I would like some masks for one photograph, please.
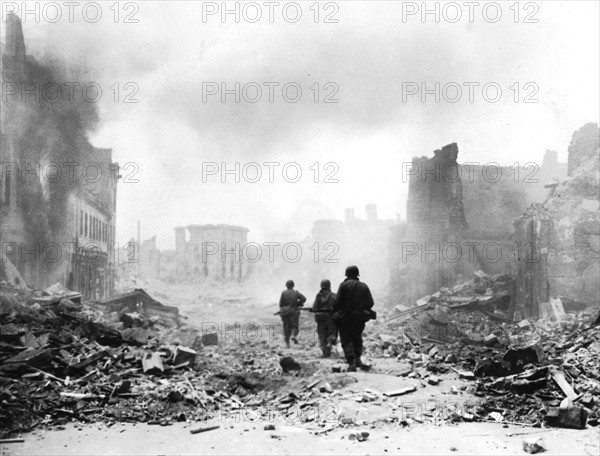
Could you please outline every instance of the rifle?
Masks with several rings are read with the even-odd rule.
[[[333,313],[333,310],[331,309],[316,309],[300,307],[299,306],[298,310],[303,311],[314,313]],[[281,315],[281,310],[277,312],[273,314],[275,315]]]
[[[314,313],[319,313],[332,314],[334,310],[330,309],[316,309],[300,307],[299,310]],[[369,310],[369,319],[374,321],[377,317],[377,312],[372,310]],[[281,315],[281,311],[279,311],[273,314],[276,316],[277,315]]]
[[[332,314],[334,313],[333,309],[320,309],[304,308],[300,308],[300,310],[318,314],[319,313]],[[368,310],[369,320],[375,320],[377,317],[377,312],[373,310]]]

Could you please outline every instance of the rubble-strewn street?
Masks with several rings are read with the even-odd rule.
[[[434,426],[445,432],[468,423],[487,423],[488,428],[471,428],[495,436],[491,443],[460,442],[441,436],[431,451],[443,454],[460,444],[468,453],[479,448],[504,450],[507,455],[526,437],[544,436],[546,442],[569,429],[588,428],[580,438],[582,448],[593,450],[600,409],[600,327],[597,314],[585,311],[564,314],[562,318],[516,323],[508,322],[500,310],[490,311],[490,301],[501,302],[506,279],[478,274],[471,282],[432,295],[410,313],[390,309],[367,331],[365,354],[373,366],[369,373],[346,373],[339,346],[332,359],[319,359],[313,321],[303,317],[300,344],[284,350],[277,320],[267,317],[256,319],[253,315],[268,315],[265,304],[255,303],[250,295],[224,309],[222,298],[195,296],[174,313],[175,319],[160,317],[168,308],[140,289],[103,304],[76,303],[65,298],[66,290],[47,296],[10,294],[5,287],[2,297],[2,438],[37,436],[45,440],[75,430],[95,439],[114,438],[118,454],[135,453],[138,447],[125,443],[129,435],[140,435],[139,425],[173,428],[178,441],[212,440],[223,437],[194,436],[197,431],[221,435],[228,428],[237,435],[262,433],[279,442],[307,435],[320,436],[315,448],[325,450],[335,438],[354,452],[362,431],[370,434],[363,442],[374,445],[369,451],[409,452],[420,446],[405,447],[404,442]],[[258,452],[264,437],[251,435],[247,453]],[[282,361],[290,356],[300,367],[286,372]],[[69,436],[60,450],[69,455],[76,442]],[[193,296],[199,288],[189,286],[171,290]],[[164,453],[175,454],[184,447],[170,445]],[[136,295],[135,313],[126,303]],[[199,300],[208,304],[202,313],[195,305]],[[233,321],[227,316],[233,309],[240,318]],[[22,454],[15,446],[6,454]],[[23,452],[35,451],[25,444]],[[172,304],[165,290],[165,303]]]

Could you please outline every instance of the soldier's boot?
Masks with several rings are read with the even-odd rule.
[[[347,360],[348,364],[347,372],[356,372],[357,370],[356,360],[354,359],[349,359]]]
[[[355,363],[356,367],[362,370],[366,371],[370,370],[371,366],[371,365],[363,363],[360,358],[357,358]]]

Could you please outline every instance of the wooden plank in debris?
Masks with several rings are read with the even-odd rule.
[[[82,361],[73,365],[69,366],[69,370],[79,370],[83,369],[93,363],[105,357],[110,355],[110,352],[106,349],[102,349],[88,357]]]
[[[394,397],[402,395],[416,391],[416,387],[414,386],[408,386],[400,389],[387,392],[382,393],[388,397]]]
[[[318,378],[320,379],[317,379],[305,386],[305,389],[309,390],[310,389],[311,389],[321,382],[322,379]]]
[[[3,364],[10,365],[27,365],[33,367],[41,367],[50,363],[52,355],[52,349],[34,349],[32,350],[27,350],[7,359],[3,360]]]
[[[142,363],[143,373],[148,374],[164,373],[164,368],[161,357],[158,353],[146,353],[142,358]]]
[[[201,428],[189,430],[191,434],[196,434],[214,430],[219,429],[220,426],[218,425],[214,425],[216,426],[212,426]]]
[[[447,343],[447,342],[442,341],[428,337],[422,337],[422,339],[421,340],[426,342],[443,345]]]
[[[424,302],[424,303],[415,307],[404,310],[389,316],[386,321],[389,321],[404,317],[410,316],[415,313],[419,313],[428,310],[430,307],[429,302]]]
[[[563,392],[567,398],[573,401],[579,396],[573,389],[566,379],[563,372],[556,369],[552,369],[551,372],[553,379],[557,384]]]
[[[47,377],[61,382],[66,384],[66,383],[65,379],[62,379],[51,374],[43,371],[34,367],[33,368],[33,369]]]
[[[102,394],[80,393],[62,392],[61,393],[60,391],[60,396],[69,398],[77,400],[95,400],[104,399],[106,396]]]
[[[185,377],[185,380],[189,386],[191,391],[191,393],[195,400],[205,409],[206,405],[199,396],[198,392],[196,390],[191,382],[188,377]]]
[[[469,379],[474,379],[475,377],[474,373],[467,371],[461,371],[456,369],[451,366],[450,367],[451,369],[458,374],[460,378]]]
[[[331,425],[322,429],[314,431],[314,435],[317,435],[324,434],[333,430],[337,428],[339,426],[335,425]]]

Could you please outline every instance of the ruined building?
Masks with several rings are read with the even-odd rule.
[[[222,224],[218,225],[191,225],[175,228],[176,244],[176,271],[179,279],[213,279],[225,281],[230,280],[242,280],[248,277],[250,263],[246,260],[254,257],[255,252],[245,248],[248,246],[247,234],[249,230],[245,227]]]
[[[143,277],[158,277],[161,269],[161,252],[156,246],[156,235],[151,238],[143,241],[140,247],[139,257],[139,265],[140,275]]]
[[[161,271],[163,257],[162,253],[156,246],[156,235],[139,243],[132,238],[123,246],[121,251],[126,252],[122,260],[117,263],[117,275],[120,280],[127,282],[133,279],[138,278],[146,280],[158,277]]]
[[[454,143],[435,151],[432,158],[413,158],[413,174],[409,174],[409,193],[407,205],[407,223],[399,226],[392,231],[393,271],[393,286],[399,286],[405,296],[413,302],[420,297],[455,281],[459,272],[462,272],[462,253],[450,252],[446,246],[463,245],[463,235],[469,226],[466,220],[463,205],[463,187],[457,162],[458,148]],[[461,256],[453,261],[457,254]],[[451,253],[452,259],[447,259]]]
[[[407,205],[407,222],[392,228],[390,244],[392,295],[396,296],[396,302],[414,303],[419,298],[467,279],[478,269],[490,274],[516,273],[519,251],[516,247],[513,221],[521,216],[526,208],[547,192],[546,183],[566,176],[566,165],[559,163],[555,152],[547,151],[542,165],[523,163],[511,166],[502,166],[495,164],[458,164],[458,146],[453,143],[435,151],[433,157],[414,158],[409,174],[409,193]]]
[[[553,298],[561,298],[566,306],[578,302],[584,305],[600,305],[600,131],[597,124],[588,123],[574,133],[569,148],[569,177],[550,187],[550,194],[543,204],[532,205],[515,223],[515,234],[521,245],[525,246],[520,259],[515,304],[515,310],[527,317],[539,317],[541,305]]]
[[[60,81],[74,81],[75,71],[65,74],[61,69],[27,55],[20,18],[10,13],[6,18],[6,34],[2,49],[2,78],[3,94],[0,150],[2,166],[0,177],[0,238],[3,252],[2,263],[16,267],[29,286],[42,288],[58,281],[68,288],[82,293],[86,298],[99,299],[110,294],[114,287],[115,269],[114,237],[115,232],[116,184],[119,172],[118,165],[111,160],[112,150],[92,147],[86,135],[95,128],[98,118],[95,106],[76,92],[70,97]],[[1,267],[5,281],[7,267]]]
[[[366,204],[365,209],[366,218],[356,217],[354,208],[346,208],[344,221],[336,220],[318,220],[313,224],[312,235],[306,248],[312,263],[310,282],[318,284],[322,278],[329,278],[335,286],[344,278],[343,274],[346,266],[353,264],[358,265],[361,272],[361,279],[368,283],[372,290],[376,293],[383,291],[388,281],[388,264],[386,256],[381,253],[387,251],[390,234],[390,227],[396,224],[395,220],[385,220],[379,218],[376,204]],[[319,253],[316,259],[313,253]]]

